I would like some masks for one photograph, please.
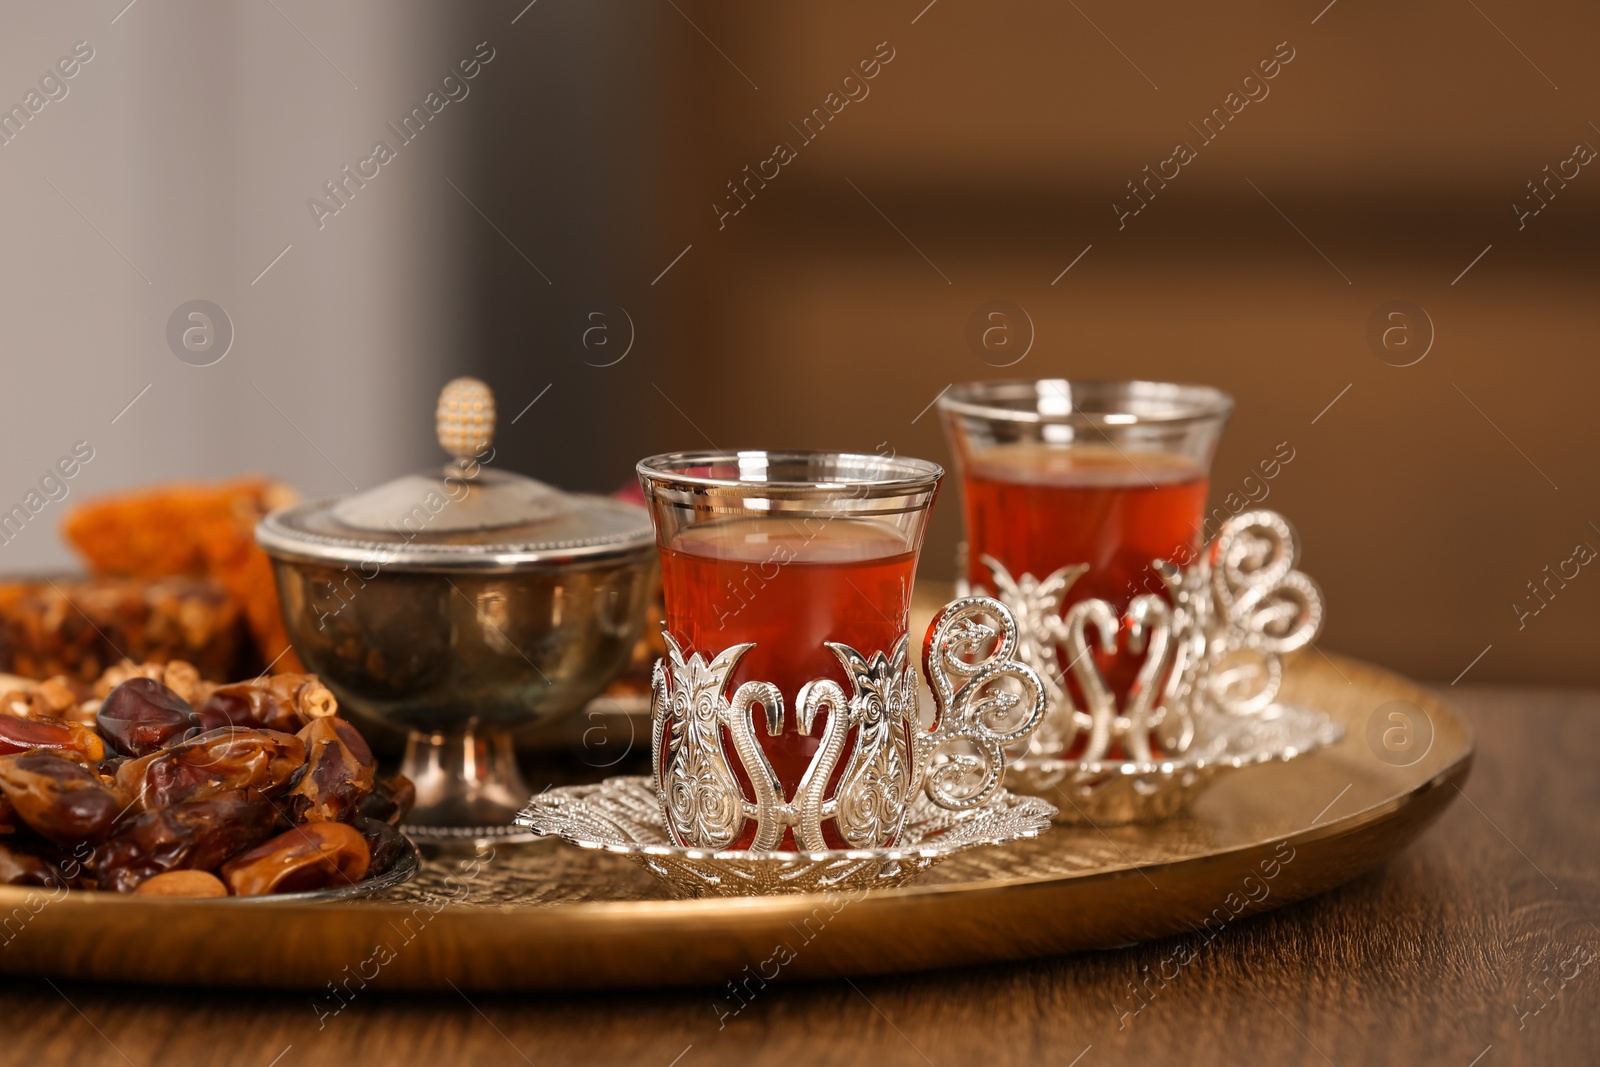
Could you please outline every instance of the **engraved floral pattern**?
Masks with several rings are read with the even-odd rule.
[[[769,737],[784,729],[783,697],[769,682],[747,681],[729,699],[729,677],[751,644],[733,645],[708,662],[698,653],[687,657],[667,633],[667,656],[656,664],[652,688],[652,748],[658,797],[668,832],[680,847],[729,849],[754,828],[748,847],[753,851],[777,849],[791,837],[797,848],[821,852],[840,840],[849,848],[881,848],[896,842],[916,793],[949,810],[978,809],[998,795],[1007,746],[1025,739],[1043,721],[1045,689],[1033,669],[1012,659],[1018,643],[1015,623],[1004,605],[990,598],[966,598],[946,607],[932,629],[923,660],[939,711],[932,729],[920,728],[917,677],[909,661],[909,636],[902,635],[893,652],[865,655],[841,643],[827,645],[842,664],[850,690],[827,678],[808,682],[796,697],[796,727],[807,736],[825,719],[817,749],[791,800],[787,799],[754,733],[751,714],[758,704],[766,712]],[[736,766],[754,795],[741,792]]]
[[[908,663],[908,638],[902,637],[891,658],[876,652],[869,660],[847,646],[830,642],[829,647],[841,661],[854,689],[851,705],[856,732],[854,749],[837,787],[835,825],[841,837],[853,847],[870,847],[891,843],[900,830],[912,784],[911,744],[918,708],[915,675]]]
[[[720,728],[730,720],[732,707],[724,696],[729,677],[740,658],[754,645],[734,645],[707,663],[698,652],[685,659],[680,648],[668,633],[666,659],[657,662],[652,677],[653,721],[652,746],[653,763],[658,772],[666,824],[675,840],[711,848],[730,847],[742,832],[747,817],[744,796],[722,752]],[[781,722],[781,695],[775,710]]]
[[[1187,569],[1160,560],[1153,563],[1167,594],[1136,596],[1121,616],[1106,600],[1086,599],[1061,612],[1062,599],[1084,566],[1063,567],[1041,581],[1026,573],[1014,578],[998,560],[983,556],[1000,598],[1018,615],[1019,658],[1039,670],[1049,691],[1048,720],[1029,743],[1026,759],[1059,758],[1086,732],[1081,761],[1100,761],[1118,744],[1133,762],[1148,763],[1155,758],[1150,742],[1152,733],[1168,756],[1188,752],[1205,717],[1253,715],[1272,705],[1283,680],[1282,655],[1308,645],[1320,630],[1323,612],[1321,593],[1310,578],[1293,568],[1298,549],[1290,525],[1275,512],[1260,509],[1232,517]],[[1122,707],[1095,663],[1094,652],[1113,653],[1124,629],[1128,653],[1144,656],[1135,682]],[[1075,703],[1056,666],[1064,653],[1082,698],[1082,707]]]

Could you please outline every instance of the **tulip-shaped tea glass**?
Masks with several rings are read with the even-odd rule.
[[[913,795],[941,773],[917,711],[917,688],[907,629],[913,582],[927,515],[944,472],[936,464],[909,458],[834,453],[749,451],[678,453],[649,458],[637,465],[661,554],[667,655],[657,666],[652,696],[654,773],[669,832],[681,846],[716,849],[822,849],[882,847],[893,844]],[[970,728],[980,746],[1000,737],[1026,737],[1042,716],[1044,700],[1030,671],[1006,660],[1016,638],[1004,622],[987,630],[989,670],[1018,667],[990,688],[986,703],[975,690],[962,705],[956,688],[939,683],[959,718],[969,704],[988,724]],[[932,785],[928,795],[951,808],[981,803],[992,795],[1004,763],[996,746],[995,758],[944,765],[950,775],[972,779],[942,800]],[[966,641],[966,663],[953,669],[960,682],[974,681],[973,638],[947,607],[936,661]],[[981,614],[998,621],[999,604],[961,605],[975,626]]]
[[[1165,682],[1162,653],[1145,642],[1168,603],[1168,587],[1155,561],[1188,567],[1201,547],[1210,463],[1233,401],[1211,387],[1149,382],[1091,382],[1040,380],[967,383],[949,389],[938,401],[961,481],[967,539],[963,579],[975,590],[991,590],[1018,615],[1027,659],[1044,677],[1053,705],[1067,701],[1090,712],[1149,705]],[[1125,746],[1104,729],[1065,732],[1072,744],[1059,754],[1071,758],[1148,758],[1161,752],[1159,736]],[[1048,728],[1033,742],[1035,747],[1048,742]],[[1103,714],[1092,714],[1096,724],[1113,721]]]

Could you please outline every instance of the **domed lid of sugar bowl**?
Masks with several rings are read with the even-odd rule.
[[[480,380],[463,376],[448,383],[441,392],[436,415],[437,440],[452,459],[440,469],[411,474],[349,496],[310,501],[271,513],[257,526],[256,539],[272,556],[341,564],[360,564],[404,570],[492,571],[641,554],[655,548],[649,515],[642,507],[609,497],[571,493],[519,474],[492,468],[495,409],[492,391]]]

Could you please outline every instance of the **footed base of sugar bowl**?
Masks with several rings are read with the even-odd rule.
[[[513,823],[531,793],[521,775],[510,730],[470,721],[464,728],[448,731],[410,731],[400,770],[416,787],[416,802],[403,828],[416,841],[430,844],[529,841],[535,836]]]

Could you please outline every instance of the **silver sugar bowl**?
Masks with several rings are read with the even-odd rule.
[[[290,641],[307,669],[320,675],[350,714],[382,735],[403,732],[406,739],[402,770],[417,786],[417,803],[406,829],[442,838],[504,834],[529,795],[516,765],[513,732],[574,713],[607,686],[623,668],[642,630],[657,557],[651,523],[643,508],[611,498],[568,493],[521,475],[493,469],[494,402],[489,388],[474,378],[458,378],[444,387],[437,410],[437,438],[452,460],[440,469],[409,475],[350,496],[308,502],[267,515],[256,538],[272,559]]]

